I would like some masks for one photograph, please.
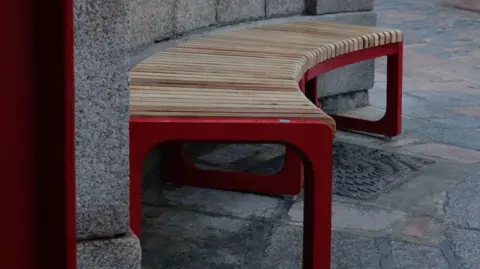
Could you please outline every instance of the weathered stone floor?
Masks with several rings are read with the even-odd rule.
[[[393,142],[358,134],[339,132],[337,139],[389,151],[433,158],[439,163],[426,168],[402,184],[368,201],[361,201],[335,196],[333,206],[333,253],[332,268],[339,269],[373,268],[390,269],[480,269],[480,37],[480,18],[477,13],[448,8],[435,1],[395,0],[377,0],[376,8],[379,13],[379,26],[403,29],[405,33],[404,92],[404,133]],[[302,198],[292,201],[259,195],[164,185],[150,187],[144,194],[144,228],[142,236],[144,269],[170,268],[206,269],[235,268],[300,268],[303,208]],[[203,159],[230,163],[231,167],[243,168],[268,160],[282,152],[276,147],[246,146],[220,148],[204,155]],[[372,118],[381,116],[384,108],[385,63],[380,59],[377,65],[376,84],[370,95],[371,106],[351,112],[355,115]]]

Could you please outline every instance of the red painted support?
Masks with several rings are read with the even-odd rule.
[[[291,178],[301,178],[302,174],[302,169],[301,161],[292,149],[287,146],[285,164],[281,171],[276,174],[256,174],[240,172],[211,170],[207,170],[198,168],[193,164],[183,155],[182,148],[182,143],[170,143],[166,148],[166,179],[172,182],[183,185],[222,189],[253,192],[260,193],[267,193],[277,195],[296,195],[301,191],[302,185],[301,181],[295,181]]]
[[[403,43],[401,42],[366,49],[345,54],[325,61],[308,70],[299,82],[299,87],[311,101],[320,107],[318,100],[317,83],[317,77],[320,75],[340,67],[359,62],[384,56],[388,56],[387,85],[387,108],[385,116],[380,121],[374,121],[331,115],[336,121],[338,129],[347,129],[368,132],[392,137],[398,135],[401,130],[401,111]],[[209,188],[214,188],[277,195],[295,195],[301,191],[302,183],[302,166],[300,160],[287,148],[285,165],[282,171],[277,174],[269,175],[202,170],[192,165],[181,154],[181,143],[168,149],[169,163],[167,167],[167,179],[180,184]]]
[[[323,72],[327,72],[344,65],[375,58],[383,56],[387,56],[387,103],[385,115],[379,121],[373,121],[342,116],[334,115],[330,115],[335,119],[338,129],[345,129],[359,131],[393,137],[399,135],[401,131],[402,99],[403,54],[403,42],[368,49],[343,55],[332,59],[322,63],[308,72],[308,77],[313,78]]]
[[[76,268],[75,188],[74,153],[74,97],[73,74],[73,5],[71,0],[37,1],[17,0],[19,1],[1,1],[0,6],[1,19],[0,28],[5,39],[0,46],[5,53],[2,63],[2,81],[0,122],[2,126],[1,139],[2,187],[1,204],[3,217],[0,223],[0,230],[4,231],[1,241],[1,268],[31,269],[38,268],[59,268],[72,269]]]
[[[162,143],[179,143],[189,141],[202,141],[226,143],[232,142],[249,143],[269,143],[286,144],[293,154],[304,163],[305,171],[304,244],[303,268],[307,269],[330,268],[331,227],[332,147],[333,138],[331,128],[320,121],[310,120],[300,120],[280,121],[276,119],[255,119],[203,118],[131,118],[130,124],[130,213],[131,227],[135,234],[140,237],[141,229],[141,192],[142,166],[145,159],[151,150]],[[300,175],[296,174],[290,181],[295,181]],[[201,128],[202,132],[195,132]],[[174,152],[180,152],[176,148]]]

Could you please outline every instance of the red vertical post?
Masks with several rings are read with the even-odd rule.
[[[1,171],[0,182],[0,211],[2,215],[0,223],[0,228],[2,235],[0,242],[0,268],[32,269],[36,267],[35,253],[37,248],[36,232],[35,228],[37,221],[36,214],[36,196],[35,159],[33,150],[35,145],[34,110],[33,51],[32,6],[29,0],[17,0],[15,1],[0,1],[0,31],[4,39],[0,44],[0,48],[4,53],[0,67],[1,68],[0,113],[0,164]]]
[[[34,23],[35,31],[34,47],[35,55],[36,131],[36,149],[37,165],[36,174],[38,185],[37,190],[39,197],[37,204],[38,210],[38,234],[37,269],[42,267],[76,269],[76,219],[75,215],[76,205],[75,182],[75,130],[73,48],[74,44],[73,35],[73,0],[50,0],[48,1],[35,1],[35,19]]]
[[[48,1],[16,0],[18,1],[0,1],[0,29],[5,38],[0,47],[5,53],[2,64],[0,119],[1,129],[0,135],[1,195],[0,207],[3,216],[0,225],[2,232],[0,263],[0,268],[33,269],[45,267],[72,269],[76,268],[75,168],[74,157],[74,116],[73,51],[73,7],[72,0],[56,0]]]
[[[387,130],[385,130],[385,135],[391,137],[396,136],[401,133],[402,113],[402,102],[403,62],[403,42],[396,43],[397,53],[387,56],[387,83],[386,87],[387,93],[386,113],[383,120],[384,120]]]

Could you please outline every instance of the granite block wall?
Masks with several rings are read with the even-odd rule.
[[[129,220],[128,105],[129,101],[128,86],[128,71],[126,67],[129,58],[130,46],[130,0],[107,0],[103,1],[85,0],[75,0],[74,4],[75,56],[76,124],[76,161],[77,215],[77,260],[78,268],[113,268],[140,268],[141,258],[138,238],[130,234]]]
[[[374,0],[307,0],[307,12],[310,14],[320,15],[323,14],[330,14],[346,12],[351,12],[368,11],[373,10]]]

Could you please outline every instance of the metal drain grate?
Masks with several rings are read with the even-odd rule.
[[[363,146],[340,142],[334,142],[333,167],[333,175],[334,183],[333,194],[362,200],[369,199],[403,181],[423,168],[436,162],[433,160],[401,154],[388,152]],[[283,166],[284,156],[279,156],[252,169],[248,169],[248,172],[261,173],[271,173],[280,169]]]
[[[436,163],[434,160],[394,153],[352,144],[342,143],[334,143],[333,170],[334,186],[333,193],[339,195],[359,199],[369,199],[381,192],[386,190],[405,179],[409,176],[419,171],[426,166]]]

